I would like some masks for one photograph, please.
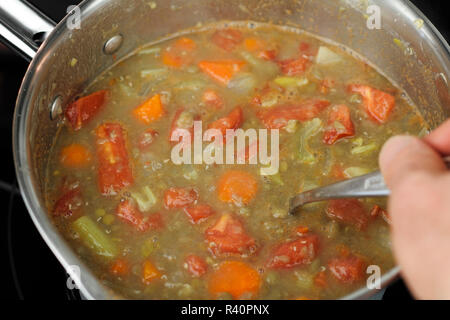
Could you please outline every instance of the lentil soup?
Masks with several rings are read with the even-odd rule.
[[[404,133],[424,135],[427,125],[399,89],[368,63],[336,45],[297,30],[268,25],[259,25],[253,29],[237,23],[231,27],[213,26],[176,36],[140,49],[100,76],[85,90],[82,96],[66,107],[64,122],[56,138],[48,166],[47,203],[54,223],[74,249],[105,285],[126,298],[141,299],[332,299],[341,297],[365,285],[368,265],[377,265],[383,274],[395,265],[390,249],[389,218],[383,199],[340,200],[307,205],[297,217],[287,215],[289,198],[299,192],[377,170],[379,149],[390,136]],[[195,120],[202,121],[204,127],[218,129],[279,129],[279,169],[275,175],[264,175],[264,165],[175,165],[171,159],[171,151],[175,144],[168,138],[180,129],[191,132]]]

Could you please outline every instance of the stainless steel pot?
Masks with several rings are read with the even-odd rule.
[[[297,27],[332,40],[352,49],[368,59],[401,87],[417,106],[431,126],[435,127],[450,116],[450,96],[448,84],[450,77],[450,48],[434,26],[409,1],[395,0],[294,0],[155,0],[151,2],[142,0],[86,0],[79,5],[82,17],[80,29],[74,28],[75,16],[68,16],[55,26],[53,22],[23,0],[1,0],[0,5],[0,35],[5,42],[31,61],[18,96],[14,120],[13,145],[17,176],[24,201],[36,226],[50,248],[65,268],[71,270],[70,266],[80,266],[81,276],[78,283],[83,295],[89,299],[121,298],[101,284],[65,242],[48,217],[44,199],[45,169],[49,152],[60,123],[59,119],[64,106],[100,73],[140,46],[180,30],[193,27],[199,24],[223,20],[247,20],[273,23]],[[370,30],[367,26],[367,8],[371,5],[377,5],[381,13],[381,29]],[[367,298],[377,292],[364,288],[346,297],[350,299]],[[393,268],[382,277],[382,287],[387,286],[399,273],[399,268]]]

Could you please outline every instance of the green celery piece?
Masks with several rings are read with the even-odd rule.
[[[82,216],[75,221],[72,226],[73,230],[78,233],[79,237],[86,246],[90,248],[97,254],[103,257],[111,259],[118,255],[118,249],[114,243],[97,225],[92,219],[87,216]]]

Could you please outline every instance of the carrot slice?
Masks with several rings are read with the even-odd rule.
[[[348,87],[349,91],[361,94],[363,98],[363,103],[367,113],[379,123],[382,124],[386,122],[390,114],[395,106],[395,100],[394,96],[380,90],[364,85],[353,84]]]
[[[237,60],[221,60],[219,61],[203,61],[198,64],[199,68],[206,74],[219,83],[226,86],[228,84],[235,74],[239,72],[245,64],[245,62]]]
[[[68,168],[81,168],[86,167],[90,163],[92,158],[91,153],[85,146],[78,144],[71,144],[71,145],[64,147],[61,151],[60,157],[60,161],[62,165]]]
[[[77,100],[68,106],[65,112],[65,115],[71,126],[74,131],[79,130],[87,123],[102,109],[105,104],[107,96],[108,91],[102,90],[93,93],[87,96],[81,98]]]
[[[143,267],[142,280],[144,284],[148,285],[153,282],[153,281],[161,278],[162,274],[155,266],[151,261],[147,260],[143,263]]]
[[[209,281],[209,291],[211,295],[217,298],[218,294],[223,293],[229,293],[235,300],[243,298],[245,293],[245,298],[252,298],[256,297],[261,285],[261,278],[257,270],[256,270],[249,265],[243,262],[233,261],[226,261],[221,264],[217,270],[211,277]]]
[[[114,195],[116,194],[125,187],[130,186],[134,181],[127,151],[124,131],[121,125],[117,123],[107,123],[98,127],[96,131],[96,141],[98,164],[98,180],[100,191],[103,195]]]
[[[255,52],[261,50],[266,47],[266,43],[262,40],[257,38],[248,38],[244,40],[244,45],[247,51]]]
[[[250,174],[246,172],[242,171],[232,170],[234,171],[229,171],[222,175],[219,180],[217,188],[218,192],[219,199],[224,202],[233,203],[237,205],[245,205],[249,204],[256,194],[258,190],[258,184],[255,178]]]
[[[162,57],[162,62],[166,65],[175,68],[180,68],[184,66],[188,65],[192,62],[193,58],[193,54],[192,54],[196,47],[196,43],[190,38],[182,37],[177,40],[163,52]]]
[[[139,106],[135,109],[133,111],[134,116],[142,122],[146,124],[149,124],[158,119],[164,114],[164,111],[162,103],[160,94],[156,94],[156,95],[152,97]]]
[[[128,274],[130,268],[128,263],[126,260],[122,259],[117,259],[112,265],[110,269],[110,272],[115,275],[120,276],[124,276]]]

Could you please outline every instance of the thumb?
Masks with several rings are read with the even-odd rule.
[[[397,136],[389,140],[384,146],[380,154],[380,167],[387,185],[393,190],[398,183],[402,182],[404,178],[411,174],[421,172],[429,174],[439,174],[447,169],[439,154],[425,142],[415,137],[409,136]]]

